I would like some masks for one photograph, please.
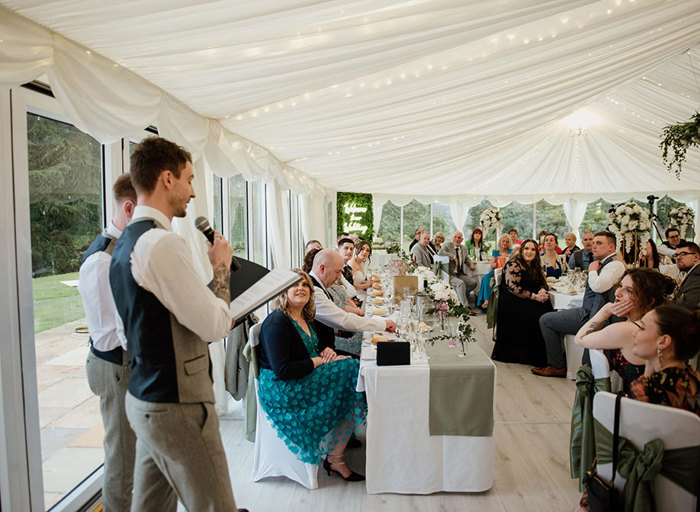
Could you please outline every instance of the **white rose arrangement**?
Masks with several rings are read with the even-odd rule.
[[[671,210],[670,215],[671,226],[677,227],[680,232],[681,238],[685,238],[688,228],[694,231],[694,221],[695,213],[689,206],[679,206]]]
[[[647,209],[639,205],[633,201],[629,201],[618,206],[611,212],[607,214],[610,231],[618,237],[618,240],[624,239],[626,251],[630,251],[636,235],[639,242],[639,247],[644,248],[648,239],[650,238],[651,218]]]
[[[503,219],[502,214],[499,208],[494,207],[490,207],[483,211],[480,217],[480,222],[483,232],[486,233],[489,229],[493,228],[497,232],[503,229]]]

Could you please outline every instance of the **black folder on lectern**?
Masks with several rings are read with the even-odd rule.
[[[270,270],[258,264],[243,258],[236,258],[240,265],[239,269],[231,272],[230,281],[230,312],[237,322],[270,300],[274,298],[301,280],[299,275],[289,269],[280,269]]]

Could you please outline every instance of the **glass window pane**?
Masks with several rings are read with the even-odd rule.
[[[536,230],[538,234],[543,230],[556,234],[558,239],[560,248],[565,246],[564,238],[564,234],[570,230],[564,211],[563,205],[553,205],[544,200],[540,200],[536,205],[537,210],[536,215],[536,221],[537,223]]]
[[[426,231],[430,231],[430,209],[429,205],[425,205],[420,203],[414,199],[403,207],[404,217],[403,216],[404,224],[403,222],[404,237],[402,245],[404,250],[408,250],[410,244],[414,238],[414,230],[420,227]]]
[[[681,206],[685,206],[685,203],[679,202],[666,195],[664,197],[657,201],[657,224],[664,241],[665,239],[664,233],[666,229],[672,225],[670,218],[670,213],[672,209]],[[684,235],[684,240],[692,241],[695,236],[695,230],[688,228]],[[659,243],[658,233],[655,232],[655,237]]]
[[[519,239],[524,240],[532,236],[533,204],[526,205],[516,202],[514,202],[500,209],[503,216],[503,233],[506,234],[510,229],[515,228],[518,232]]]
[[[434,202],[432,206],[433,210],[433,229],[434,233],[432,235],[434,239],[436,232],[442,232],[445,236],[445,240],[449,241],[454,233],[457,229],[452,218],[449,206],[445,204],[437,202]]]
[[[229,178],[228,195],[229,195],[228,210],[228,215],[230,230],[230,242],[233,247],[235,256],[247,258],[247,246],[248,234],[247,217],[246,194],[246,182],[242,175],[237,175]]]
[[[394,243],[398,243],[400,236],[400,207],[394,205],[391,201],[387,201],[383,206],[382,210],[382,214],[378,231],[378,236],[384,240],[385,244]]]
[[[608,223],[607,214],[612,204],[602,199],[587,204],[586,211],[579,230],[582,234],[585,231],[591,231],[594,233],[607,229]],[[538,211],[538,222],[539,220],[539,209]]]
[[[27,118],[30,212],[36,354],[45,502],[49,509],[103,463],[103,432],[98,399],[89,389],[84,368],[88,347],[88,337],[82,305],[76,286],[82,254],[102,228],[102,151],[99,142],[68,124],[30,113]]]

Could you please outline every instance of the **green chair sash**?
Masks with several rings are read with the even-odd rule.
[[[572,412],[570,444],[570,455],[571,477],[579,479],[580,490],[584,491],[584,479],[586,474],[592,467],[596,452],[593,411],[592,412],[593,397],[597,391],[610,391],[611,385],[609,378],[594,379],[592,368],[588,365],[584,365],[579,368],[576,377],[576,391],[574,404]]]
[[[487,328],[493,329],[496,324],[497,318],[498,305],[499,287],[495,283],[495,278],[491,276],[491,294],[489,300],[489,304],[487,310]]]
[[[662,441],[658,439],[647,442],[640,453],[628,439],[619,437],[618,473],[626,480],[622,495],[624,512],[651,512],[655,510],[654,489],[654,480],[659,473],[697,497],[700,484],[700,445],[664,451]],[[613,434],[597,421],[595,421],[595,439],[598,464],[612,463],[612,448]]]

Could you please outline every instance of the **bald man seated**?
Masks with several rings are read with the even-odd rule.
[[[315,319],[330,328],[335,329],[354,332],[363,331],[379,331],[396,332],[396,323],[391,320],[378,317],[362,317],[345,311],[334,304],[327,288],[337,281],[341,275],[344,264],[343,257],[337,252],[331,249],[324,249],[316,254],[310,276],[314,284],[315,289],[314,297],[316,309]]]

